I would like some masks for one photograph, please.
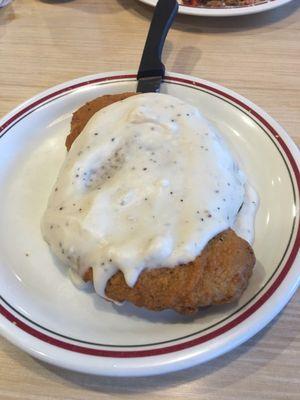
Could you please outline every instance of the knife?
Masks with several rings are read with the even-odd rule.
[[[165,75],[165,67],[161,60],[161,57],[163,48],[167,34],[178,12],[178,5],[177,0],[158,0],[157,4],[155,8],[142,56],[137,76],[138,83],[137,88],[137,93],[158,92],[160,88],[160,85]]]

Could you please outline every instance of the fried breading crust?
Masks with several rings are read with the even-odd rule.
[[[107,297],[117,302],[129,301],[139,307],[144,307],[150,310],[159,311],[165,309],[172,309],[183,314],[193,314],[201,307],[232,302],[238,299],[246,288],[255,263],[254,253],[250,245],[244,240],[236,235],[233,230],[228,229],[212,239],[198,257],[190,263],[169,268],[159,268],[148,270],[142,272],[133,288],[129,287],[126,283],[123,273],[119,271],[108,281],[105,292]],[[69,151],[73,142],[80,133],[90,118],[99,110],[106,106],[136,94],[134,93],[126,93],[117,95],[106,95],[89,102],[74,113],[71,124],[71,132],[66,141],[66,146]],[[86,281],[93,281],[93,268],[88,268],[83,278]]]
[[[126,284],[123,273],[119,271],[108,281],[105,292],[107,297],[118,302],[129,301],[138,306],[157,311],[165,309],[172,309],[183,314],[194,314],[199,307],[228,303],[237,300],[246,288],[255,263],[255,257],[251,246],[230,229],[221,233],[211,240],[199,256],[192,262],[172,268],[161,268],[146,270],[141,273],[135,286],[131,288]],[[84,276],[85,281],[92,280],[92,270],[91,267]]]

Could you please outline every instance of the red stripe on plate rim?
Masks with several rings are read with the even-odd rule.
[[[66,350],[86,355],[115,358],[136,358],[141,357],[156,356],[175,352],[199,345],[211,340],[231,330],[243,322],[252,315],[269,299],[282,283],[292,266],[297,255],[300,244],[300,227],[299,225],[293,247],[287,260],[279,275],[269,289],[249,308],[233,320],[221,327],[200,337],[177,344],[159,348],[143,350],[125,351],[102,350],[72,344],[50,336],[39,331],[23,322],[0,304],[0,314],[16,326],[28,334],[46,343],[60,348]],[[281,147],[288,159],[294,173],[298,189],[298,194],[300,191],[300,172],[294,159],[288,147],[275,128],[258,113],[242,101],[227,93],[206,83],[202,83],[184,78],[165,76],[166,81],[176,82],[201,88],[221,96],[236,104],[261,122],[260,123],[266,127]],[[127,74],[93,79],[77,83],[60,89],[41,98],[26,106],[11,117],[0,127],[0,133],[11,124],[23,115],[37,106],[63,93],[77,89],[83,86],[118,80],[132,79],[136,78],[136,74]]]

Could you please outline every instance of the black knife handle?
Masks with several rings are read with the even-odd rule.
[[[178,11],[178,5],[177,0],[158,0],[154,13],[148,34],[145,45],[137,77],[137,79],[155,76],[161,76],[163,79],[165,72],[165,67],[161,60],[161,56],[165,40],[168,32]]]

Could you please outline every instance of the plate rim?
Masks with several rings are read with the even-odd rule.
[[[109,357],[112,360],[142,360],[143,368],[140,365],[138,371],[130,361],[131,370],[121,362],[117,371],[116,367],[107,369],[95,366],[91,368],[94,363],[82,366],[74,365],[74,357],[69,357],[69,361],[64,361],[57,355],[55,359],[51,358],[51,348],[53,351],[53,345],[43,342],[44,353],[38,350],[41,340],[30,336],[31,340],[27,338],[20,340],[19,334],[20,328],[11,325],[19,324],[13,319],[10,323],[10,327],[2,314],[0,320],[1,322],[0,327],[3,335],[9,340],[15,344],[36,357],[49,362],[49,356],[51,363],[70,369],[104,375],[132,376],[143,375],[151,375],[155,374],[154,365],[159,365],[160,369],[158,373],[168,372],[174,369],[174,365],[184,364],[179,368],[190,366],[199,362],[199,352],[195,351],[202,344],[197,344],[187,348],[177,348],[177,350],[168,353],[164,351],[160,354],[152,354],[148,351],[139,359],[134,355],[130,358],[121,352],[117,355],[112,356],[112,351],[108,357],[89,355],[81,355],[85,361],[91,357],[98,359],[102,357],[106,364]],[[131,72],[114,72],[98,74],[83,77],[72,80],[53,87],[35,96],[21,104],[0,120],[0,139],[5,130],[14,120],[18,121],[20,116],[28,110],[32,108],[34,109],[37,104],[45,102],[47,98],[55,97],[58,94],[66,91],[70,92],[84,85],[87,86],[92,85],[101,79],[104,82],[116,81],[120,78],[124,79],[129,78],[135,79],[136,74]],[[219,92],[226,95],[236,102],[236,99],[241,104],[259,115],[268,122],[270,126],[280,133],[279,137],[290,152],[297,168],[299,163],[299,151],[291,139],[281,126],[257,106],[248,100],[234,92],[219,85],[189,75],[185,75],[167,72],[166,77],[166,82],[170,79],[174,81],[183,81],[193,86],[197,86],[213,88],[215,92]],[[208,361],[208,359],[215,357],[243,342],[265,326],[281,309],[289,300],[299,285],[300,277],[296,273],[294,286],[287,288],[287,295],[281,299],[278,299],[276,311],[272,310],[269,314],[269,318],[264,318],[255,329],[252,325],[252,330],[248,328],[242,339],[237,332],[235,340],[220,349],[215,349],[213,354],[206,354],[201,362]],[[296,262],[296,254],[292,263],[276,289],[286,282],[286,277],[291,271]],[[162,367],[160,363],[154,362],[151,359],[158,355],[169,361]],[[234,331],[242,326],[238,325],[225,332],[234,336]],[[59,348],[59,352],[66,353],[72,353],[68,350]],[[144,362],[146,358],[150,361],[149,365]],[[214,340],[219,338],[214,338],[209,341],[213,345]],[[269,299],[265,304],[272,300],[273,293]],[[252,319],[247,318],[243,323],[248,322]],[[253,313],[251,317],[255,316],[257,318],[258,314]],[[299,231],[296,240],[300,240]],[[24,331],[21,336],[27,336]],[[27,345],[22,344],[24,339]],[[298,256],[297,265],[300,260]],[[32,344],[32,340],[37,342]],[[79,353],[74,353],[77,357]],[[51,345],[50,349],[46,347]],[[261,308],[255,312],[262,310]],[[175,358],[179,358],[176,362]],[[15,329],[19,330],[14,332]]]
[[[252,6],[249,6],[215,9],[204,8],[179,5],[179,9],[178,13],[180,14],[193,16],[216,17],[228,17],[254,14],[270,10],[285,5],[293,0],[272,0],[274,1],[264,3]],[[153,7],[156,5],[152,3],[157,0],[137,0],[143,3]]]

